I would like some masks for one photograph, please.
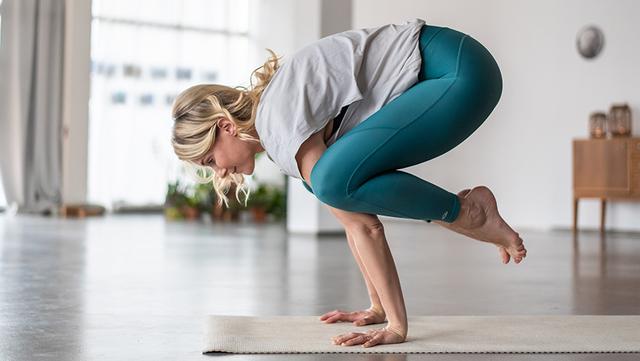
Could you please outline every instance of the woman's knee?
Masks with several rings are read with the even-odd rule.
[[[479,42],[468,35],[464,40],[465,41],[459,61],[460,60],[458,76],[463,79],[470,85],[470,91],[476,96],[483,97],[485,101],[493,108],[498,102],[501,96],[503,87],[503,81],[501,72],[496,60],[488,50]]]
[[[321,158],[316,164],[312,170],[310,176],[314,194],[321,201],[326,204],[336,208],[344,209],[345,206],[348,200],[347,184],[348,180],[344,173],[337,170],[340,166],[327,161]]]

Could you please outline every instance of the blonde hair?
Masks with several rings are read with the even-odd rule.
[[[236,185],[236,198],[240,204],[239,193],[245,193],[245,207],[249,197],[250,191],[242,174],[235,174],[227,173],[225,177],[219,177],[211,167],[198,164],[197,160],[206,154],[214,143],[216,138],[216,129],[220,119],[226,118],[235,123],[238,131],[238,138],[245,141],[258,142],[260,141],[249,133],[255,129],[255,119],[257,106],[263,91],[280,65],[279,58],[271,49],[266,49],[272,54],[264,64],[253,71],[250,76],[251,89],[240,86],[234,88],[216,84],[201,84],[190,87],[180,93],[176,98],[173,105],[172,114],[174,121],[172,132],[172,146],[179,159],[184,161],[187,169],[191,171],[197,182],[202,183],[212,182],[214,190],[217,195],[219,205],[224,201],[227,208],[229,206],[226,194],[232,184]],[[253,86],[253,76],[257,77],[257,84]]]

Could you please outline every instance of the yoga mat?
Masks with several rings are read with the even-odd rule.
[[[623,353],[640,352],[640,316],[616,315],[515,315],[489,316],[416,316],[408,318],[409,328],[407,339],[404,343],[378,345],[366,348],[361,345],[349,346],[333,345],[331,337],[350,332],[365,332],[370,329],[383,328],[386,323],[362,326],[356,326],[349,322],[326,324],[319,320],[319,316],[245,316],[211,315],[207,317],[204,353],[217,352],[248,354],[261,353],[265,354],[282,353]]]

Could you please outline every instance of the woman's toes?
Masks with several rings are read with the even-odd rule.
[[[472,189],[465,189],[461,191],[456,194],[459,195],[459,196],[464,198],[471,190]]]
[[[503,263],[506,264],[509,262],[510,256],[506,250],[502,247],[499,247],[499,252]]]

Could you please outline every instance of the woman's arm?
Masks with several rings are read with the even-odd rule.
[[[364,268],[377,292],[388,319],[387,329],[405,338],[408,330],[406,311],[400,283],[395,264],[386,240],[383,227],[376,215],[353,212],[346,212],[343,219],[338,218],[353,238],[354,246],[361,259]],[[304,180],[313,188],[310,177],[311,171],[326,149],[325,145],[322,139],[322,132],[318,132],[305,141],[301,146],[296,156],[297,165]]]
[[[350,249],[356,261],[365,281],[367,288],[371,304],[370,309],[382,315],[385,315],[379,296],[368,274],[355,245],[353,235],[351,235],[349,230],[345,227],[345,231]],[[348,216],[347,212],[338,209],[325,204],[325,205],[337,219],[341,220]]]
[[[370,310],[380,315],[384,321],[385,312],[378,294],[376,289],[372,282],[371,283],[370,277],[365,268],[354,242],[354,237],[347,232],[346,232],[348,243],[352,253],[357,263],[365,282],[370,300]]]
[[[396,267],[385,236],[382,223],[373,227],[365,226],[354,228],[349,231],[354,240],[354,245],[361,259],[366,272],[369,276],[374,287],[377,292],[386,315],[389,322],[387,328],[405,337],[407,336],[408,328],[406,310],[401,287]]]

